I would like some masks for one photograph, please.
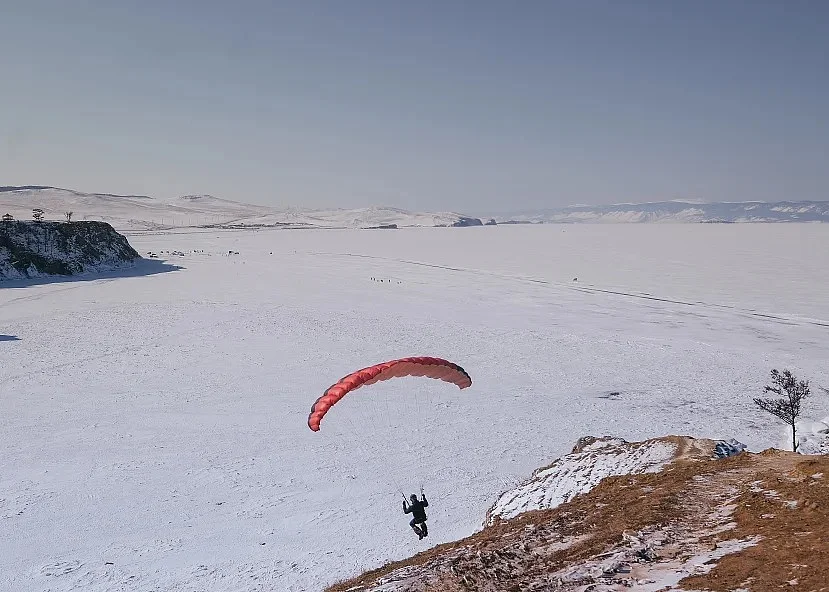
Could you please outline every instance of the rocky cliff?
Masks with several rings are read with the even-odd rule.
[[[132,265],[140,256],[130,245],[125,237],[117,232],[108,223],[93,221],[81,221],[72,223],[25,221],[1,221],[0,226],[0,280],[23,279],[50,275],[67,276],[93,271],[104,271]]]

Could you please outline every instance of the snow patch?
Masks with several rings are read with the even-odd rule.
[[[690,576],[703,575],[708,573],[717,565],[716,561],[727,555],[739,552],[757,544],[761,540],[758,536],[746,539],[742,539],[719,542],[715,549],[697,554],[685,560],[678,560],[654,565],[639,577],[642,577],[636,584],[636,589],[642,592],[657,592],[662,590],[675,588],[682,579]]]
[[[829,415],[820,420],[811,420],[807,419],[796,422],[796,427],[798,446],[797,453],[809,455],[824,454],[829,454]],[[791,428],[788,426],[781,428],[781,433],[777,448],[792,451],[792,441]]]
[[[630,443],[618,438],[596,440],[581,447],[577,446],[576,451],[557,460],[550,466],[535,472],[529,480],[512,490],[502,494],[487,514],[486,523],[491,524],[497,519],[508,519],[528,511],[553,508],[591,490],[605,477],[658,472],[676,456],[677,446],[671,442],[660,440],[653,440],[640,443]]]

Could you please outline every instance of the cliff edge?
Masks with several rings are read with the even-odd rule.
[[[69,276],[94,271],[106,271],[133,265],[141,257],[123,236],[108,223],[96,221],[82,221],[69,223],[41,221],[1,221],[0,226],[0,281],[33,278],[45,276]]]

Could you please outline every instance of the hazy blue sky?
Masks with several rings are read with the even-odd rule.
[[[800,0],[508,1],[343,0],[331,1],[102,0],[0,1],[0,184],[47,184],[91,191],[147,194],[163,198],[198,192],[250,202],[318,206],[395,205],[412,209],[451,209],[475,213],[572,204],[687,198],[714,200],[829,198],[829,2]]]

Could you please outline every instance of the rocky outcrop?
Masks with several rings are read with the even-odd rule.
[[[133,265],[140,256],[132,247],[124,236],[118,233],[108,223],[93,221],[82,221],[69,223],[25,221],[1,221],[0,226],[0,280],[23,279],[45,276],[67,276],[93,271],[105,271]]]
[[[467,217],[462,215],[458,220],[452,223],[452,227],[460,227],[479,226],[483,225],[482,221],[478,218]]]

